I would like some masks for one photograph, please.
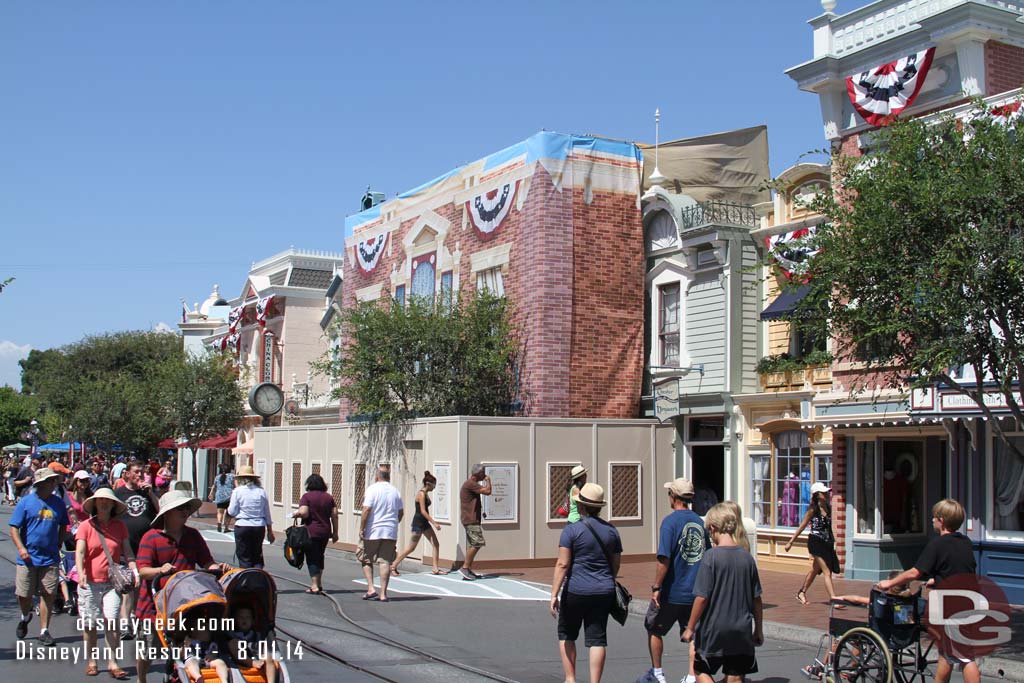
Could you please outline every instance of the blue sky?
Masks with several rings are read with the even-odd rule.
[[[182,299],[202,302],[215,282],[230,296],[239,291],[251,263],[289,247],[342,251],[344,216],[355,211],[367,185],[392,195],[546,129],[653,142],[653,111],[661,107],[663,140],[767,123],[774,174],[793,164],[803,152],[824,147],[817,97],[800,91],[782,71],[811,58],[812,36],[806,21],[822,12],[819,0],[564,1],[362,3],[320,0],[301,2],[48,2],[8,0],[0,8],[0,151],[0,279],[17,278],[0,296],[0,384],[20,385],[16,360],[33,348],[48,348],[107,331],[175,325]],[[865,3],[841,2],[837,12],[847,12]]]

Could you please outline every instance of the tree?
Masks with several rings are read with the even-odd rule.
[[[919,119],[901,120],[878,131],[865,158],[833,154],[834,193],[821,193],[808,205],[828,218],[811,241],[819,251],[810,264],[810,292],[792,316],[795,325],[825,325],[836,343],[838,359],[864,361],[865,370],[850,388],[858,392],[872,386],[905,389],[944,384],[971,398],[1006,445],[1019,455],[985,400],[982,382],[964,382],[960,369],[966,366],[1003,396],[1018,431],[1024,428],[1024,421],[1018,393],[1024,365],[1024,124],[1020,117],[1008,122],[977,102],[971,114],[959,121],[949,117],[931,125]]]
[[[2,386],[0,390],[0,445],[7,445],[15,442],[22,441],[21,433],[28,429],[30,421],[38,417],[39,413],[39,401],[34,397],[18,393],[12,387]]]
[[[160,374],[161,399],[173,433],[186,439],[191,458],[193,492],[198,492],[197,459],[198,443],[237,428],[244,416],[244,391],[231,360],[225,354],[213,353],[197,355],[184,353],[164,365]]]
[[[482,294],[436,305],[432,299],[413,298],[404,306],[398,303],[363,302],[344,311],[338,323],[347,336],[347,345],[333,356],[329,354],[314,364],[315,369],[337,381],[332,397],[348,399],[354,411],[373,423],[403,422],[412,418],[451,415],[511,415],[516,409],[519,387],[517,365],[519,357],[518,336],[510,318],[509,303],[503,298]]]
[[[31,349],[27,357],[18,361],[21,371],[22,392],[29,394],[38,394],[42,377],[45,373],[53,371],[53,364],[58,363],[63,353],[57,349]]]

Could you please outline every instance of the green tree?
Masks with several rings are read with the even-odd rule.
[[[160,374],[160,399],[170,423],[173,434],[186,439],[191,458],[193,493],[198,492],[197,461],[196,454],[199,442],[237,428],[244,416],[244,391],[232,362],[226,354],[212,353],[196,356],[184,353],[164,365]]]
[[[515,411],[520,392],[517,370],[519,354],[518,336],[510,318],[509,302],[502,298],[484,294],[435,305],[432,300],[412,298],[404,307],[393,301],[390,306],[375,302],[362,303],[346,310],[337,323],[348,337],[347,346],[320,359],[313,367],[337,382],[332,397],[348,399],[354,411],[373,423],[396,423],[419,417],[451,415],[510,415]]]
[[[866,157],[849,157],[837,150],[832,160],[836,186],[833,193],[820,193],[809,206],[827,217],[812,241],[819,251],[811,263],[810,293],[791,318],[798,325],[825,325],[836,344],[838,359],[865,362],[865,370],[850,388],[858,392],[875,385],[902,389],[927,387],[941,382],[972,399],[1007,446],[1016,450],[983,397],[982,383],[963,382],[962,367],[972,368],[975,377],[986,377],[1005,400],[1018,432],[1024,425],[1017,385],[1024,371],[1024,122],[1000,122],[979,102],[967,118],[957,122],[951,116],[931,125],[919,119],[901,120],[875,133]]]
[[[22,392],[30,394],[37,394],[39,390],[39,383],[45,374],[53,371],[53,364],[59,362],[63,354],[59,349],[31,349],[27,357],[18,361],[21,371]]]
[[[20,435],[29,428],[29,422],[39,416],[40,406],[37,398],[19,393],[11,387],[3,386],[0,390],[0,446],[18,442],[24,442]]]

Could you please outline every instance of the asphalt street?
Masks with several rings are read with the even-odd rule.
[[[392,593],[390,604],[362,600],[361,568],[346,554],[328,550],[325,586],[346,615],[370,631],[366,633],[339,617],[330,599],[303,593],[305,586],[279,580],[278,625],[295,638],[281,637],[280,653],[287,658],[291,680],[307,683],[380,680],[311,653],[308,646],[316,646],[396,681],[478,681],[486,678],[427,661],[419,656],[376,641],[369,637],[389,639],[520,683],[551,683],[563,680],[557,649],[555,625],[544,600],[514,600]],[[53,681],[85,679],[83,662],[74,663],[70,648],[61,657],[34,660],[19,654],[14,633],[18,612],[13,590],[14,567],[0,560],[0,664],[3,681]],[[640,617],[632,615],[624,628],[610,623],[608,657],[604,680],[617,683],[633,681],[649,667],[645,634]],[[767,683],[806,680],[799,670],[815,656],[813,648],[782,641],[770,641],[757,651],[760,671],[748,680]],[[264,546],[268,570],[277,576],[305,583],[309,575],[285,564],[279,542]],[[667,638],[665,668],[669,681],[678,681],[685,672],[685,650],[674,635]],[[80,644],[73,616],[56,615],[50,628],[59,645],[68,648]],[[0,555],[11,560],[16,556],[5,527],[11,508],[0,509]],[[209,531],[210,546],[217,559],[231,562],[234,544]],[[35,652],[38,647],[38,617],[33,619],[26,642]],[[579,682],[588,680],[585,648],[580,640]],[[134,663],[129,655],[122,664],[135,677]],[[449,592],[456,592],[458,585],[452,582]],[[101,662],[101,680],[107,675]],[[415,581],[418,575],[403,571]],[[297,643],[306,645],[299,653]]]

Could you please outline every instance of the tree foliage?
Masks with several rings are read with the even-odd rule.
[[[983,399],[981,383],[964,382],[962,368],[967,366],[1003,395],[1019,431],[1024,425],[1016,387],[1024,371],[1024,127],[1020,118],[1010,123],[996,120],[979,101],[971,114],[959,122],[951,117],[930,124],[918,119],[902,120],[876,133],[864,158],[833,154],[834,192],[818,194],[809,207],[828,218],[812,240],[819,251],[811,263],[810,293],[792,317],[796,325],[827,326],[839,359],[866,363],[859,390],[878,383],[891,388],[920,388],[942,383],[972,398],[984,414],[994,417]],[[999,420],[991,420],[997,433],[1001,435]]]
[[[193,492],[198,491],[196,453],[199,442],[237,428],[244,416],[244,391],[232,362],[224,353],[208,353],[197,356],[182,352],[163,365],[160,374],[160,397],[171,433],[186,438],[191,457]]]
[[[4,386],[0,388],[0,446],[24,441],[21,436],[22,432],[28,429],[30,421],[39,415],[39,403],[36,397],[19,393],[11,387]]]
[[[364,302],[345,310],[339,322],[348,339],[347,346],[320,359],[313,367],[338,383],[331,396],[349,400],[354,412],[375,423],[400,422],[411,418],[452,415],[510,415],[515,411],[520,389],[517,372],[519,355],[518,336],[510,318],[509,304],[505,299],[486,294],[436,305],[431,299],[412,299],[404,306],[398,303]]]

